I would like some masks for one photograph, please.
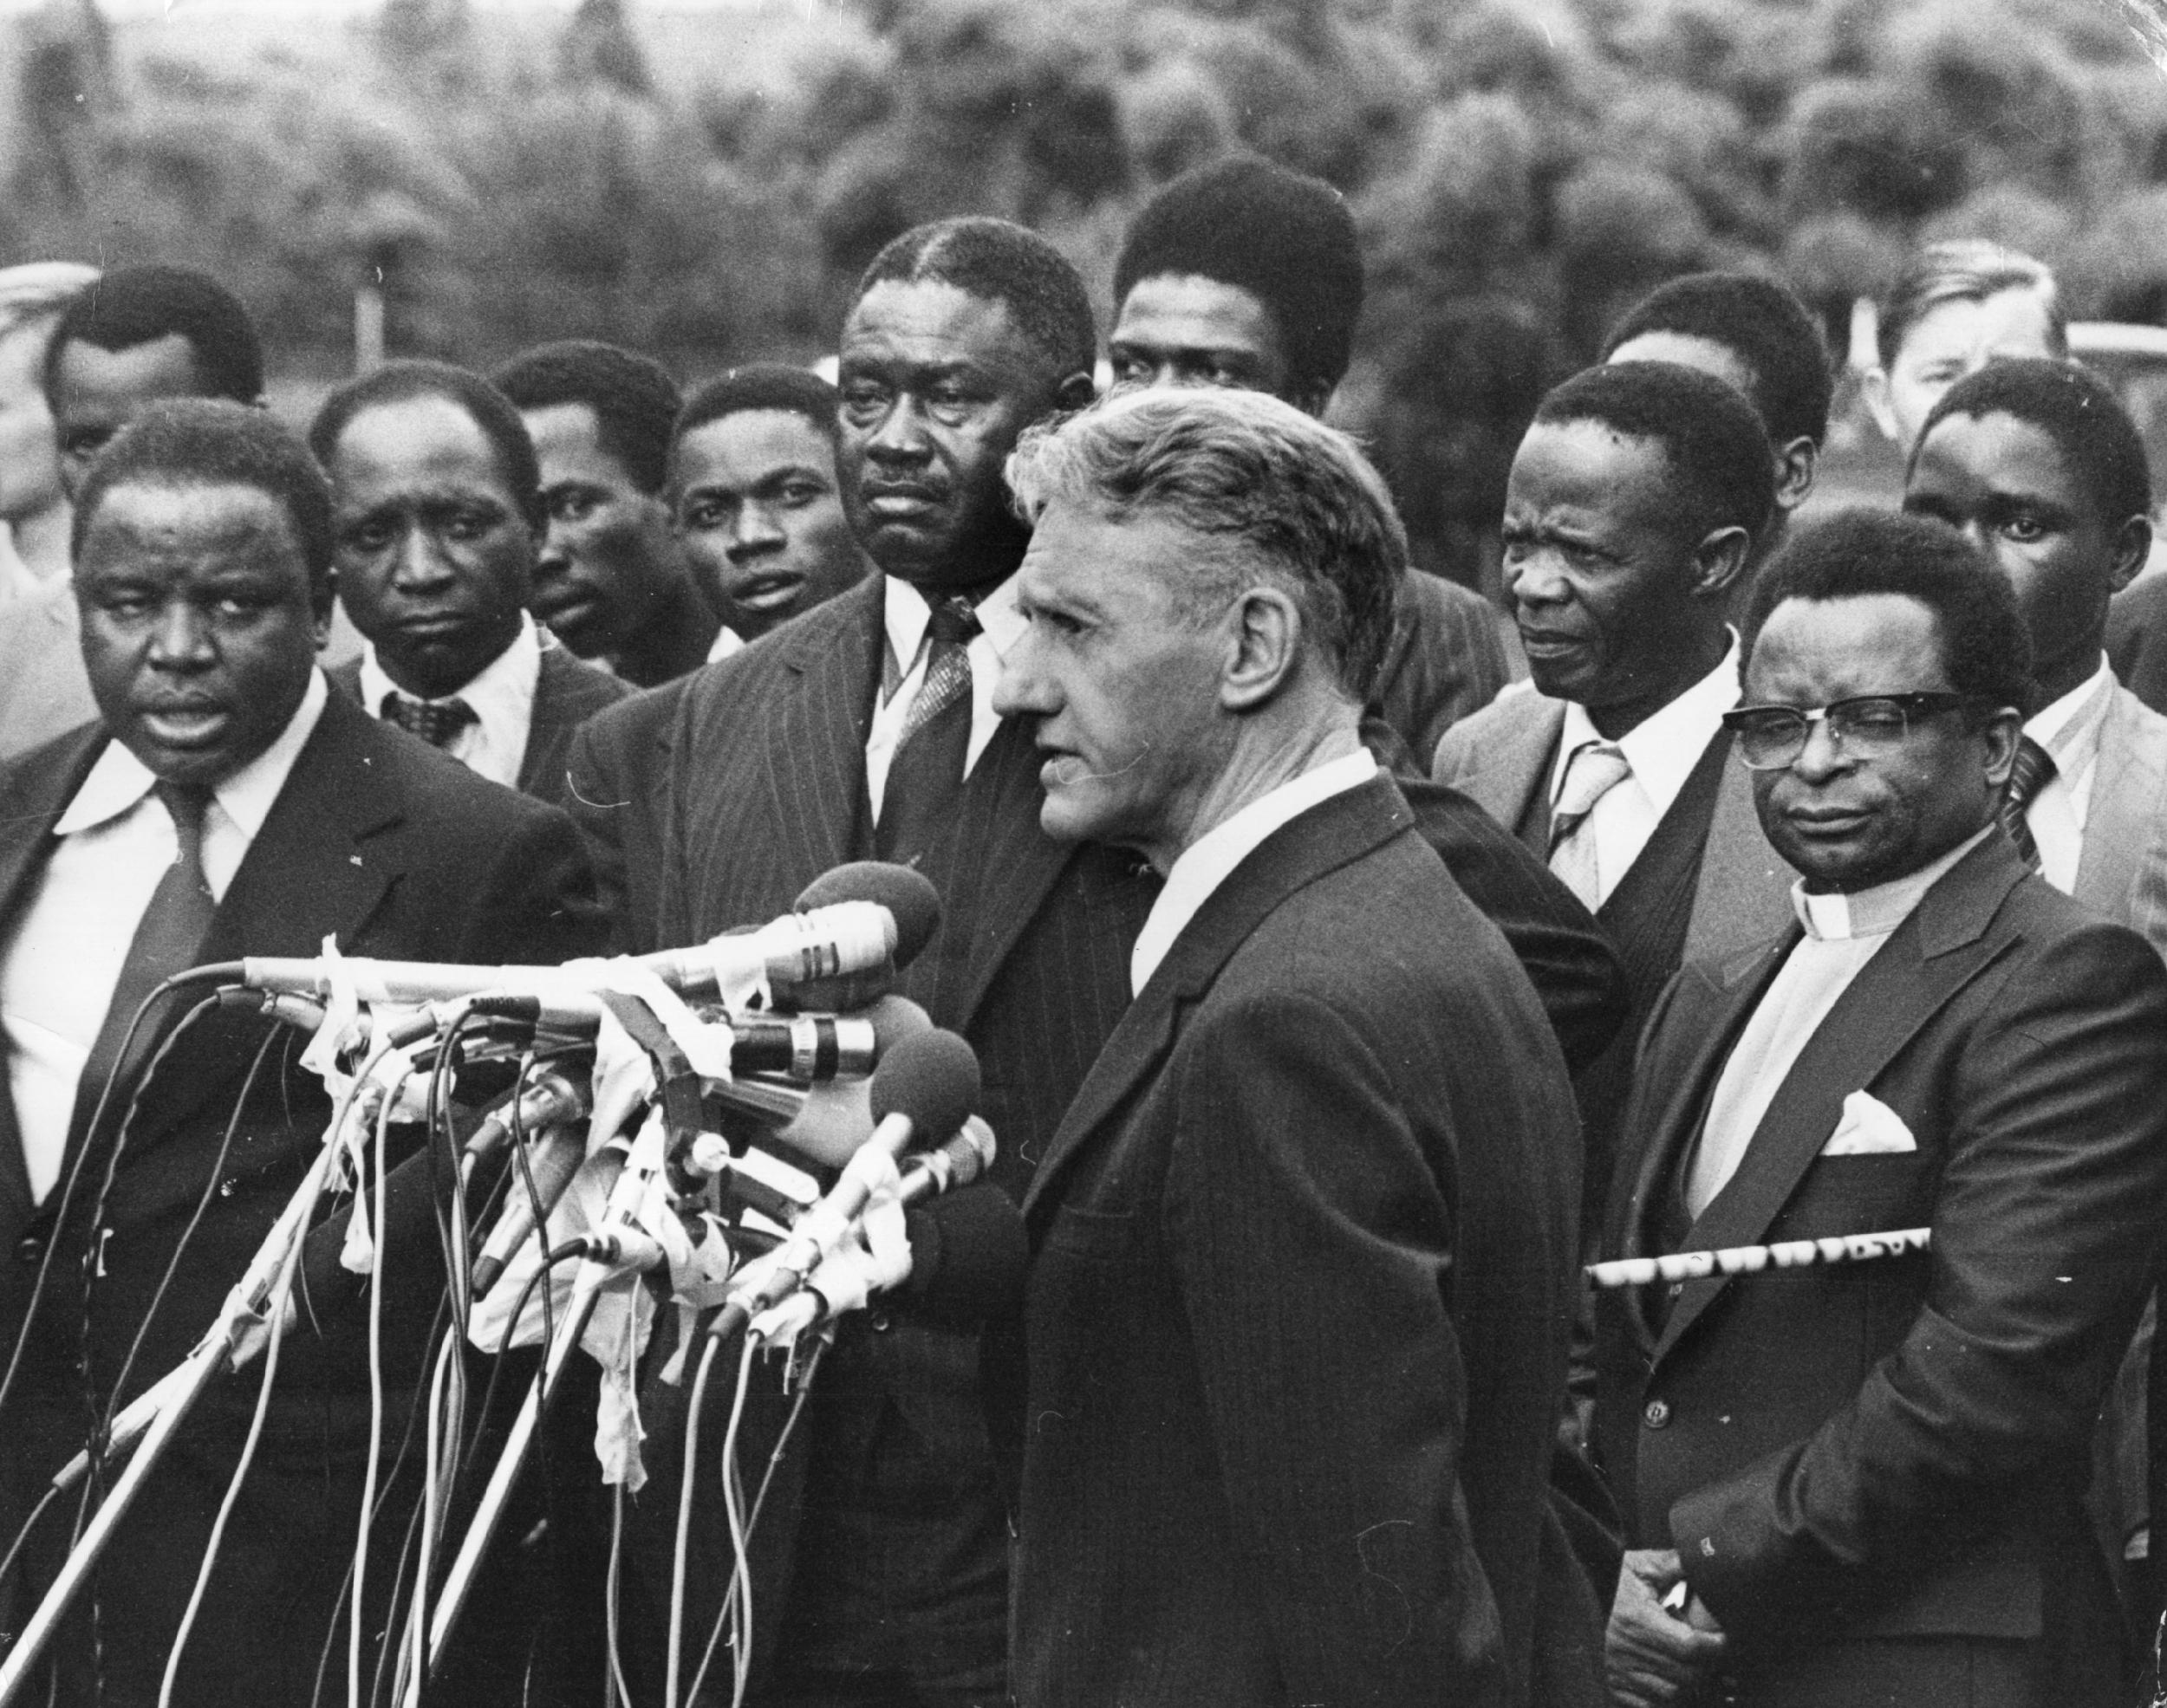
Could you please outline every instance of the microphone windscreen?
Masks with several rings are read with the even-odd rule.
[[[908,1117],[921,1141],[940,1142],[956,1131],[976,1108],[980,1094],[980,1068],[974,1052],[966,1040],[955,1033],[936,1029],[905,1038],[881,1059],[869,1084],[870,1110],[876,1125],[893,1114]]]
[[[1028,1244],[1023,1219],[1014,1202],[997,1186],[980,1186],[941,1195],[911,1212],[908,1220],[914,1267],[906,1290],[924,1314],[942,1322],[965,1326],[1012,1309],[1020,1302],[1028,1261]]]
[[[907,964],[926,946],[940,920],[941,905],[938,892],[927,878],[911,867],[882,861],[856,861],[837,867],[817,878],[798,897],[794,906],[799,912],[848,901],[866,901],[886,907],[895,922],[897,938],[892,958],[897,968]]]
[[[869,1021],[874,1029],[875,1063],[904,1039],[933,1030],[933,1023],[923,1007],[906,997],[891,993],[882,996],[862,1010],[862,1017]]]

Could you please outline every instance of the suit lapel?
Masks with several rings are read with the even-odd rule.
[[[3,951],[23,908],[29,905],[53,844],[52,829],[81,784],[107,740],[102,724],[94,724],[37,753],[29,763],[18,763],[4,775],[10,802],[0,815],[0,953]],[[10,1246],[36,1212],[8,1075],[0,1071],[0,1245]]]
[[[1760,1241],[1834,1130],[1846,1095],[1865,1088],[1961,989],[2014,941],[1988,936],[1994,914],[2027,870],[2005,837],[1991,835],[1936,885],[1845,990],[1786,1075],[1734,1175],[1692,1226],[1686,1241],[1688,1250],[1709,1250]],[[1657,1352],[1668,1352],[1722,1291],[1729,1278],[1719,1276],[1688,1283],[1669,1317]]]
[[[783,664],[791,679],[774,718],[765,721],[767,735],[765,760],[773,833],[778,841],[783,869],[817,875],[853,858],[855,835],[869,811],[864,755],[879,678],[886,578],[876,574],[833,602],[836,621],[802,625]]]
[[[1732,757],[1727,732],[1718,737],[1724,748],[1723,769],[1699,869],[1683,956],[1687,963],[1723,957],[1783,932],[1793,921],[1788,899],[1793,874],[1765,838],[1754,808],[1749,770]]]
[[[1084,1141],[1141,1085],[1172,1045],[1178,1012],[1204,995],[1225,964],[1267,917],[1298,889],[1415,826],[1413,814],[1389,777],[1382,776],[1352,791],[1327,799],[1272,833],[1230,873],[1184,928],[1147,985],[1128,1009],[1084,1081],[1034,1173],[1023,1205],[1027,1218],[1048,1197],[1052,1183]]]
[[[2158,945],[2167,935],[2167,723],[2118,685],[2113,692],[2102,726],[2079,869],[2073,892],[2076,899],[2110,918],[2127,923]]]
[[[1453,782],[1508,830],[1518,834],[1530,810],[1540,798],[1546,808],[1546,788],[1565,718],[1565,702],[1531,693],[1515,706],[1516,716],[1509,722],[1499,718],[1500,727],[1493,733],[1486,731],[1482,750],[1472,770]]]

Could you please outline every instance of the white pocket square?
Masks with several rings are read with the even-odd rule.
[[[1831,1157],[1911,1153],[1918,1149],[1913,1133],[1891,1108],[1862,1089],[1846,1096],[1838,1124],[1819,1155]]]

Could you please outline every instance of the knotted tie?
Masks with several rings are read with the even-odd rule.
[[[2036,872],[2041,868],[2040,856],[2027,818],[2029,806],[2058,771],[2053,759],[2043,746],[2028,735],[2021,737],[1999,813],[2001,824],[2028,865]]]
[[[205,871],[202,856],[205,820],[212,796],[206,788],[159,782],[153,788],[172,818],[176,835],[177,854],[152,894],[133,935],[106,1015],[78,1081],[75,1120],[77,1132],[95,1108],[101,1094],[117,1065],[124,1077],[108,1109],[108,1125],[126,1104],[126,1079],[146,1057],[159,1029],[158,1016],[147,1016],[124,1062],[119,1054],[130,1023],[141,1003],[163,980],[195,964],[217,907]]]
[[[439,749],[446,749],[463,730],[478,722],[478,716],[468,703],[459,697],[427,700],[394,690],[386,694],[382,707],[383,718]]]
[[[1595,831],[1589,822],[1594,807],[1608,792],[1631,775],[1631,766],[1621,749],[1613,743],[1598,740],[1583,743],[1570,757],[1565,781],[1551,819],[1549,866],[1592,912],[1601,903]]]
[[[971,735],[973,683],[967,646],[981,627],[967,600],[953,596],[934,604],[929,615],[925,671],[917,692],[907,713],[887,777],[876,829],[876,849],[882,860],[906,860],[921,853],[934,833],[951,818],[953,803],[963,783]]]

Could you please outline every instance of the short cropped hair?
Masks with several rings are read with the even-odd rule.
[[[733,368],[698,387],[686,400],[676,419],[671,438],[672,450],[686,435],[716,420],[740,412],[771,411],[797,414],[833,441],[839,436],[837,388],[810,370],[777,362],[760,362]]]
[[[1691,509],[1690,523],[1702,535],[1719,528],[1741,527],[1760,541],[1773,510],[1774,485],[1766,426],[1752,405],[1735,387],[1703,372],[1671,363],[1630,361],[1587,368],[1552,390],[1536,408],[1534,424],[1557,425],[1588,421],[1623,437],[1653,441],[1663,449],[1675,487]]]
[[[1363,267],[1355,222],[1343,196],[1329,184],[1255,156],[1235,156],[1199,167],[1168,183],[1132,221],[1116,264],[1113,296],[1118,305],[1141,280],[1166,276],[1198,276],[1245,290],[1264,303],[1274,322],[1296,386],[1335,387],[1348,368],[1364,293]]]
[[[2037,359],[2014,359],[1994,361],[1962,379],[1942,395],[1928,415],[1916,443],[1922,445],[1937,425],[1953,414],[1975,419],[2005,413],[2040,430],[2053,441],[2070,472],[2085,486],[2097,519],[2111,529],[2151,510],[2151,493],[2146,451],[2139,432],[2112,387],[2091,372],[2075,364]],[[1918,460],[1916,444],[1910,462]]]
[[[1709,341],[1734,354],[1751,375],[1748,394],[1765,420],[1770,437],[1780,447],[1802,437],[1819,445],[1825,436],[1834,382],[1825,337],[1817,320],[1794,293],[1780,282],[1752,273],[1702,272],[1669,281],[1637,303],[1610,332],[1600,354],[1604,362],[1626,342],[1645,334],[1665,332]]]
[[[601,446],[622,466],[635,486],[649,495],[659,493],[666,481],[672,432],[683,400],[678,386],[661,363],[637,353],[596,341],[572,340],[543,345],[520,354],[493,370],[489,380],[522,412],[565,405],[585,405],[595,412]]]
[[[1930,311],[1950,301],[1979,302],[2011,289],[2027,289],[2040,295],[2047,314],[2049,353],[2060,358],[2067,355],[2067,319],[2053,271],[2030,256],[1986,239],[1955,239],[1928,245],[1911,257],[1877,318],[1877,352],[1883,369],[1893,368],[1907,335]]]
[[[1899,512],[1857,507],[1797,525],[1757,576],[1743,631],[1747,662],[1771,614],[1787,600],[1823,601],[1887,594],[1914,599],[1928,607],[1936,618],[1944,670],[1951,689],[1990,707],[2024,707],[2032,690],[2029,638],[2008,583],[1962,535],[1939,520]]]
[[[1409,559],[1405,533],[1383,481],[1351,439],[1274,397],[1251,390],[1147,389],[1113,396],[1070,418],[1028,429],[1010,459],[1006,474],[1020,514],[1034,523],[1052,502],[1067,502],[1114,520],[1155,514],[1202,535],[1223,539],[1262,559],[1299,603],[1305,628],[1350,697],[1366,703],[1383,660]],[[1176,598],[1192,613],[1234,594],[1253,573],[1250,566],[1204,562]]]
[[[77,295],[99,279],[98,269],[80,263],[63,262],[41,262],[0,268],[0,337],[43,320],[56,319]]]
[[[322,588],[330,574],[333,558],[332,506],[329,484],[299,435],[266,411],[224,399],[187,398],[160,400],[146,407],[114,436],[93,461],[76,503],[72,523],[71,555],[78,558],[102,500],[116,488],[134,485],[172,487],[240,485],[259,490],[277,502],[287,516],[313,587]]]
[[[260,340],[245,308],[233,294],[211,275],[192,269],[159,263],[112,270],[76,295],[63,312],[48,349],[43,380],[49,395],[53,391],[64,346],[78,340],[108,352],[123,352],[177,334],[188,343],[211,396],[250,405],[260,400],[264,387],[264,363]]]
[[[325,398],[308,431],[308,443],[320,462],[329,469],[342,435],[356,417],[372,408],[426,398],[441,398],[462,408],[491,445],[498,466],[529,525],[538,529],[546,521],[535,449],[517,410],[492,384],[471,370],[433,360],[408,360],[390,362],[341,386]]]
[[[859,280],[852,308],[880,283],[943,283],[980,300],[1004,304],[1023,334],[1063,376],[1093,369],[1097,350],[1097,331],[1085,285],[1074,267],[1043,237],[1007,220],[970,216],[921,224],[895,238],[876,255]]]

